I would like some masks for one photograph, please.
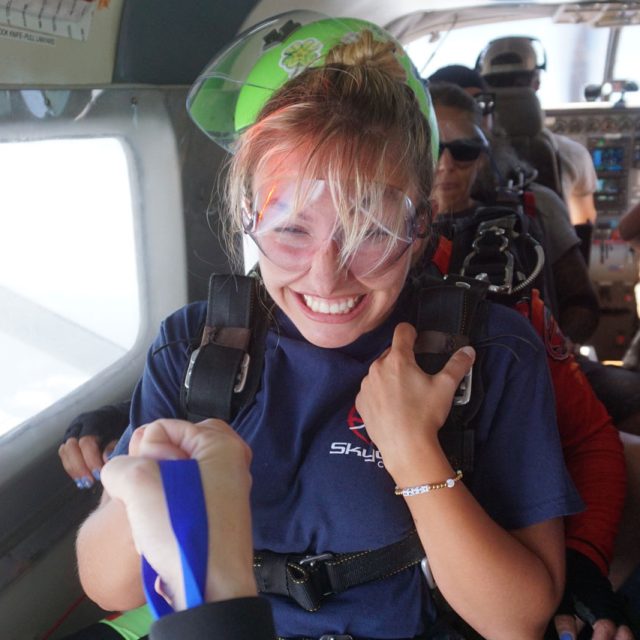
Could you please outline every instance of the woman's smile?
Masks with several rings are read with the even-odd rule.
[[[345,315],[350,313],[359,303],[363,298],[363,296],[352,296],[334,299],[328,299],[307,294],[302,294],[305,303],[308,308],[315,313],[323,315]]]

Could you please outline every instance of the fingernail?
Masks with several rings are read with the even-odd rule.
[[[82,482],[83,488],[88,489],[92,487],[93,483],[93,481],[87,476],[82,477]]]
[[[100,469],[94,469],[92,472],[92,474],[96,481],[100,481]]]
[[[560,639],[558,640],[575,640],[574,637],[574,636],[571,632],[565,631],[560,635]]]
[[[76,485],[78,489],[84,489],[84,487],[83,480],[79,478],[74,480]]]
[[[460,349],[460,350],[470,357],[474,357],[475,353],[474,349],[469,346],[465,346]]]

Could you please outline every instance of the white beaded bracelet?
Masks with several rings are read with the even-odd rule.
[[[405,488],[395,487],[395,495],[400,496],[409,497],[429,492],[435,490],[447,488],[453,488],[458,481],[462,479],[463,475],[462,470],[457,470],[455,478],[449,478],[441,482],[435,483],[429,483]]]

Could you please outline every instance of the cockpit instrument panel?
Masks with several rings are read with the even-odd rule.
[[[567,136],[584,145],[590,152],[597,175],[597,189],[594,197],[599,220],[615,228],[618,218],[640,199],[640,108],[598,108],[582,107],[557,110],[547,110],[545,122],[547,127],[555,133]]]
[[[620,217],[640,200],[640,108],[597,107],[581,105],[579,107],[546,111],[545,125],[555,133],[564,135],[582,144],[589,151],[596,173],[596,190],[594,200],[597,212],[597,222],[592,234],[589,266],[591,279],[597,291],[601,313],[599,327],[590,341],[601,359],[620,360],[636,329],[637,315],[634,287],[638,277],[638,256],[632,246],[620,238],[617,228]]]

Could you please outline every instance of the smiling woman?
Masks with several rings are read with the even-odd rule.
[[[299,12],[276,17],[240,37],[230,48],[233,60],[246,70],[270,60],[275,76],[294,59],[285,53],[307,51],[300,41],[311,39],[320,58],[271,85],[270,95],[256,112],[255,121],[233,136],[217,112],[209,115],[196,94],[201,90],[212,110],[219,92],[229,101],[220,80],[230,74],[225,52],[205,70],[192,91],[192,115],[213,138],[233,146],[235,153],[227,176],[228,222],[232,233],[250,233],[260,248],[258,284],[265,294],[268,320],[259,390],[252,402],[231,419],[231,425],[252,449],[252,509],[257,583],[272,605],[278,636],[287,638],[340,636],[388,639],[426,637],[436,628],[436,612],[419,564],[426,551],[440,589],[457,612],[479,632],[494,638],[540,637],[562,590],[562,530],[559,518],[579,508],[580,502],[562,464],[543,349],[523,320],[501,308],[490,306],[480,331],[483,359],[475,374],[485,382],[485,408],[475,422],[474,476],[462,484],[463,472],[448,458],[438,438],[458,384],[474,362],[474,349],[446,350],[446,370],[431,377],[419,369],[413,349],[417,334],[411,325],[421,274],[408,275],[425,245],[436,134],[428,98],[397,43],[378,26],[356,19],[327,19]],[[203,319],[221,310],[197,302],[172,314],[163,323],[132,401],[131,425],[119,446],[136,456],[140,433],[132,430],[154,420],[181,416],[182,375]],[[130,608],[143,603],[138,561],[121,504],[107,498],[79,531],[77,550],[80,576],[88,595],[107,608]],[[313,586],[332,567],[370,553],[390,561],[347,580],[352,589],[334,581]],[[343,443],[352,436],[354,405],[381,457]],[[275,39],[282,55],[258,54],[248,41],[267,42]],[[529,577],[527,594],[515,600],[510,584],[525,571]],[[544,478],[535,474],[532,458],[546,463]],[[516,428],[512,418],[518,406],[528,408]],[[212,328],[214,342],[227,331],[219,326]],[[427,296],[424,306],[438,308],[438,300]],[[480,578],[490,583],[485,591],[474,588]],[[239,51],[252,51],[253,58],[240,60]]]
[[[92,449],[100,464],[66,474],[58,455],[71,421],[102,406],[129,402],[153,347],[133,405],[132,426],[182,411],[178,392],[206,311],[209,274],[247,273],[259,262],[264,284],[271,288],[264,370],[256,404],[232,423],[254,450],[255,544],[274,552],[320,555],[380,548],[403,539],[413,526],[412,502],[429,498],[429,521],[469,510],[438,510],[461,494],[490,520],[495,542],[482,557],[488,561],[497,547],[514,550],[512,529],[535,521],[525,507],[557,494],[560,513],[562,473],[529,478],[524,462],[542,448],[557,471],[560,463],[533,435],[553,431],[548,389],[537,368],[535,340],[527,331],[514,344],[483,346],[472,379],[494,379],[477,433],[482,448],[476,480],[467,473],[453,488],[408,498],[396,497],[393,491],[455,479],[458,466],[432,459],[436,445],[407,444],[402,424],[415,424],[403,407],[415,406],[405,395],[415,370],[402,371],[406,389],[384,376],[362,397],[382,401],[362,419],[355,402],[365,377],[399,360],[380,356],[393,344],[395,326],[412,316],[414,264],[428,240],[429,156],[483,164],[485,156],[469,131],[426,144],[394,134],[387,102],[369,94],[334,140],[321,128],[348,103],[322,101],[313,117],[299,117],[294,139],[278,116],[291,116],[303,100],[267,104],[285,83],[323,64],[327,36],[350,40],[358,20],[339,19],[341,32],[325,21],[320,32],[296,16],[273,21],[275,13],[297,8],[293,0],[36,0],[0,0],[0,170],[3,202],[0,221],[0,636],[13,640],[56,640],[105,616],[83,596],[75,565],[76,530],[100,493],[101,440]],[[633,286],[637,280],[637,256],[616,235],[617,218],[640,199],[640,177],[638,92],[588,93],[595,103],[582,102],[584,84],[625,88],[635,79],[640,10],[631,2],[376,0],[307,0],[305,8],[318,12],[312,22],[349,12],[382,26],[411,51],[412,62],[424,76],[450,61],[474,66],[478,53],[495,37],[522,34],[540,38],[549,56],[540,96],[547,109],[546,126],[585,145],[596,160],[615,156],[616,162],[598,162],[597,221],[591,264],[602,311],[595,349],[600,359],[620,359],[636,326]],[[394,637],[428,629],[433,611],[422,575],[415,566],[377,585],[365,585],[324,599],[317,616],[274,594],[280,631]],[[428,103],[408,59],[376,45],[362,59],[341,48],[332,62],[350,74],[354,66],[371,67],[395,82],[400,105],[412,99],[428,117]],[[476,593],[455,594],[458,584],[485,582],[472,558],[460,579],[451,579],[458,567],[437,560],[462,558],[469,538],[459,534],[424,540],[435,560],[432,568],[465,616],[465,602],[488,615],[499,600],[476,606]],[[231,154],[262,127],[265,137],[234,185],[238,206],[232,211],[215,178],[226,179]],[[487,331],[520,336],[499,311]],[[92,439],[80,428],[69,441],[80,454]],[[108,568],[137,566],[137,555],[112,558]],[[288,213],[273,217],[273,185]],[[520,371],[507,352],[532,365],[535,373]],[[408,357],[410,340],[401,329],[397,346]],[[126,525],[93,554],[101,559]],[[529,427],[524,441],[510,436],[518,426]],[[154,342],[162,318],[189,303],[193,305],[168,318]],[[485,96],[484,107],[499,106],[498,94]],[[458,543],[453,552],[442,553],[441,542]],[[420,384],[412,390],[424,400],[429,394]],[[255,39],[236,37],[255,26]],[[390,445],[388,435],[398,435],[400,446]],[[536,595],[527,591],[524,612]],[[517,611],[511,591],[504,598]],[[405,467],[394,454],[405,453]]]

